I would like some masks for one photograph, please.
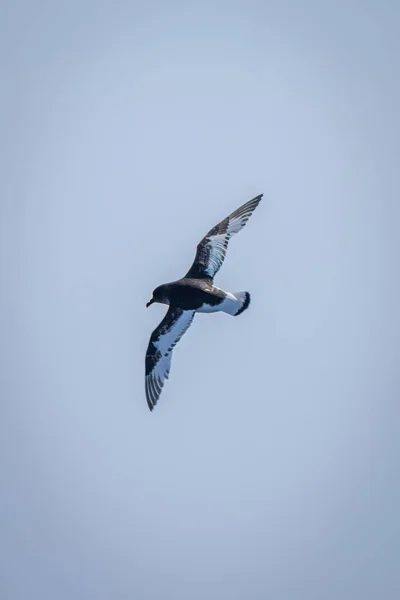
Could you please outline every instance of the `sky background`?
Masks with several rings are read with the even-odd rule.
[[[25,2],[2,2],[0,24],[1,71],[0,360],[1,423],[0,428],[0,596],[6,600],[248,600],[396,600],[400,597],[399,366],[399,108],[400,4],[394,1],[166,2]],[[193,260],[196,244],[211,227],[243,203],[263,191],[264,199],[244,230],[233,239],[216,285],[231,291],[250,290],[251,308],[236,320],[224,314],[199,315],[174,352],[171,377],[153,414],[148,411],[144,393],[144,357],[150,335],[165,313],[164,306],[144,307],[156,285],[182,277]]]

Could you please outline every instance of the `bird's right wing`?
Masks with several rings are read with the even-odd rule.
[[[192,265],[185,277],[192,278],[213,278],[222,265],[225,258],[229,241],[232,235],[240,231],[245,225],[262,198],[262,193],[243,205],[210,230],[197,246],[196,256]]]
[[[149,408],[152,411],[157,402],[162,390],[165,379],[168,379],[171,363],[172,351],[175,346],[189,327],[193,320],[196,311],[185,311],[179,308],[170,307],[164,318],[151,335],[146,355],[145,364],[145,385],[146,397]]]

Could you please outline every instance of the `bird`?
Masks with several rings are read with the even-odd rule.
[[[249,306],[251,298],[249,292],[227,292],[215,286],[213,281],[216,274],[224,262],[230,238],[244,227],[264,194],[260,194],[244,204],[212,228],[199,242],[193,263],[184,277],[176,281],[160,285],[154,289],[152,296],[146,307],[154,303],[166,304],[169,308],[165,316],[151,335],[145,358],[145,391],[148,407],[152,412],[161,394],[165,381],[169,376],[173,349],[191,325],[196,313],[211,313],[221,311],[233,316],[241,315]]]

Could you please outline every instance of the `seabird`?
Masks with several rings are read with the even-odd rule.
[[[158,401],[165,381],[169,375],[173,349],[191,324],[196,312],[210,313],[221,311],[234,316],[238,316],[247,309],[250,303],[250,295],[248,291],[232,293],[224,291],[213,285],[213,278],[223,264],[230,238],[242,229],[264,195],[260,194],[240,207],[210,230],[198,245],[194,261],[186,275],[177,281],[160,285],[153,292],[152,299],[146,304],[146,308],[154,303],[167,304],[169,308],[164,318],[151,335],[145,359],[145,389],[147,402],[151,412]]]

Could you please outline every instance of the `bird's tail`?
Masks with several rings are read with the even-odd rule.
[[[233,293],[233,295],[236,299],[238,302],[238,306],[237,310],[234,314],[234,316],[238,316],[239,315],[243,312],[249,307],[251,299],[250,294],[250,293],[246,291],[244,292],[239,292]]]

